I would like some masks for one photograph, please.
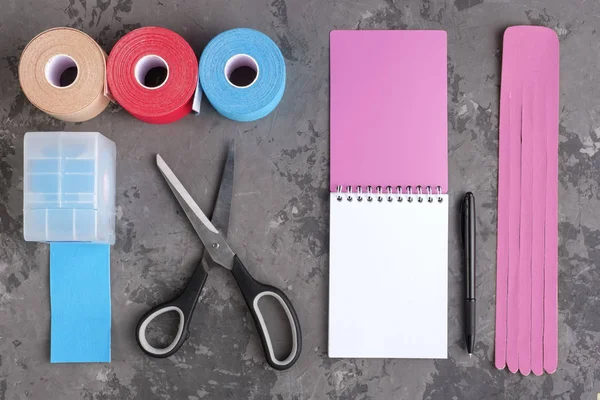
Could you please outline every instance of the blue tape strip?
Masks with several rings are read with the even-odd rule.
[[[253,121],[261,118],[273,111],[280,101],[284,93],[286,78],[286,70],[284,58],[279,48],[268,36],[255,30],[244,28],[239,28],[223,32],[211,40],[202,53],[199,64],[199,85],[194,102],[194,112],[199,113],[200,100],[203,91],[214,108],[222,115],[230,119],[242,122]],[[229,82],[225,73],[225,66],[228,60],[237,55],[244,55],[252,57],[258,66],[258,73],[255,82],[246,87],[236,87]]]
[[[111,328],[110,263],[110,246],[106,244],[80,243],[50,243],[51,344],[50,362],[55,363],[78,362],[110,362]]]

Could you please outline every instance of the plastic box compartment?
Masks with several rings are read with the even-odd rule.
[[[24,141],[24,238],[28,241],[51,242],[90,242],[114,244],[115,238],[115,203],[116,147],[114,143],[99,133],[93,132],[27,132]]]

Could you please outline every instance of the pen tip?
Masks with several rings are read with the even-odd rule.
[[[469,357],[471,358],[472,357],[472,353],[469,353]]]

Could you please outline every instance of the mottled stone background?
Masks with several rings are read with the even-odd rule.
[[[327,1],[305,0],[147,0],[0,0],[0,400],[26,399],[348,399],[594,399],[600,390],[598,352],[600,345],[600,301],[599,294],[600,228],[598,171],[600,159],[599,73],[600,3],[596,0],[511,1],[507,0],[333,0]],[[328,76],[329,30],[334,29],[445,29],[448,33],[449,161],[452,208],[455,212],[460,195],[468,189],[477,192],[479,241],[478,306],[479,341],[472,360],[465,355],[460,323],[462,277],[456,217],[451,218],[449,266],[449,358],[445,360],[331,360],[327,356],[328,211]],[[561,41],[560,182],[560,364],[555,375],[521,377],[493,368],[499,75],[502,30],[514,24],[544,25],[555,29]],[[243,26],[261,30],[273,38],[284,52],[288,70],[288,86],[281,104],[270,116],[253,123],[235,123],[220,116],[205,102],[201,118],[190,116],[170,126],[145,125],[114,105],[92,121],[76,124],[60,122],[33,108],[20,91],[17,78],[18,57],[27,42],[40,31],[55,26],[74,26],[94,36],[107,52],[128,31],[147,24],[171,28],[188,40],[198,55],[208,40],[223,30]],[[22,157],[24,132],[47,130],[100,131],[118,144],[117,237],[112,256],[112,364],[51,365],[49,361],[48,245],[22,241]],[[258,278],[287,289],[298,310],[304,334],[304,353],[292,371],[279,373],[266,366],[255,328],[234,283],[226,271],[212,270],[191,327],[192,337],[176,356],[160,360],[147,358],[137,347],[132,332],[139,316],[149,307],[172,296],[186,282],[201,253],[201,245],[154,166],[153,155],[160,151],[204,209],[211,209],[227,141],[233,137],[238,145],[237,168],[230,234],[231,243]]]

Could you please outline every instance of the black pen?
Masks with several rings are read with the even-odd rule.
[[[462,230],[464,254],[465,272],[465,297],[464,330],[467,350],[470,356],[472,355],[475,342],[476,324],[476,299],[475,288],[476,284],[475,280],[476,276],[475,266],[476,262],[475,251],[476,251],[475,200],[473,193],[469,192],[465,196],[462,207]]]

